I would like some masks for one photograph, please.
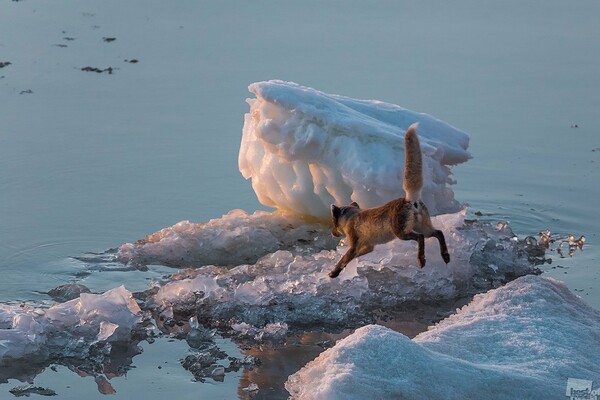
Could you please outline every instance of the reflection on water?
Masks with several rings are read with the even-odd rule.
[[[352,331],[347,331],[337,334],[333,334],[321,332],[309,332],[290,338],[284,347],[270,347],[250,348],[243,350],[244,354],[258,357],[261,361],[261,365],[256,368],[245,370],[239,384],[238,395],[241,399],[251,398],[256,399],[270,399],[285,398],[289,395],[283,386],[288,376],[299,370],[304,365],[310,361],[327,348],[332,346],[338,340],[349,335]],[[245,390],[253,384],[258,385],[258,391],[249,392]]]
[[[9,383],[13,380],[29,383],[30,386],[16,385],[3,389],[28,394],[54,391],[63,398],[69,398],[71,385],[65,387],[60,383],[72,380],[73,376],[93,381],[99,395],[113,394],[126,396],[133,382],[149,378],[140,375],[138,370],[154,366],[156,372],[151,380],[161,383],[165,377],[162,373],[168,366],[170,374],[186,382],[195,382],[198,390],[219,390],[222,394],[225,387],[237,387],[237,395],[243,399],[284,399],[288,397],[283,385],[288,377],[336,342],[352,333],[352,329],[335,332],[312,331],[308,332],[297,332],[287,337],[285,343],[266,341],[259,343],[241,338],[224,338],[214,330],[205,330],[194,317],[188,319],[175,316],[172,320],[156,319],[158,331],[148,329],[145,337],[140,337],[128,343],[115,343],[97,342],[81,357],[64,357],[56,356],[42,363],[36,363],[32,360],[6,363],[0,370],[0,383]],[[430,325],[442,319],[464,304],[468,299],[460,300],[428,306],[415,306],[410,309],[387,312],[377,323],[389,327],[412,337],[425,330]],[[149,399],[160,398],[159,393],[147,394]],[[148,358],[148,354],[160,350],[155,357]]]
[[[245,369],[239,384],[238,395],[240,399],[259,399],[263,400],[280,399],[285,399],[290,395],[283,386],[289,376],[311,361],[328,348],[334,346],[337,341],[346,337],[353,333],[354,329],[347,329],[337,333],[317,331],[303,332],[288,337],[284,346],[263,346],[242,348],[243,353],[260,359],[261,363],[258,367]],[[431,325],[447,316],[468,302],[468,299],[459,299],[455,301],[439,304],[433,307],[417,306],[411,310],[399,311],[386,315],[385,319],[379,319],[377,323],[399,332],[411,338],[424,331]],[[253,385],[258,385],[258,391],[247,391]]]
[[[102,394],[113,394],[117,392],[110,383],[111,379],[125,376],[132,367],[133,358],[143,352],[137,343],[113,344],[112,346],[105,343],[99,343],[91,347],[87,358],[59,358],[48,360],[41,365],[31,360],[20,360],[16,362],[6,362],[0,369],[0,383],[7,383],[13,379],[23,382],[33,383],[35,378],[47,370],[56,372],[58,366],[63,366],[80,377],[92,377],[97,385],[98,392]],[[22,388],[26,391],[24,395],[31,392],[31,388]]]

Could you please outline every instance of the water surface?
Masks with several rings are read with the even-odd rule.
[[[542,267],[546,274],[562,280],[592,305],[600,308],[600,296],[597,203],[600,198],[600,41],[600,4],[594,1],[412,2],[250,2],[66,1],[0,1],[0,62],[12,63],[0,69],[0,302],[50,302],[43,292],[76,278],[83,265],[73,257],[113,248],[185,219],[200,222],[220,216],[233,208],[263,209],[236,167],[248,83],[268,79],[289,80],[330,93],[386,101],[435,116],[471,134],[472,160],[454,169],[456,198],[490,221],[507,220],[519,236],[535,235],[544,228],[563,235],[586,235],[585,249],[569,259],[553,255],[553,263]],[[133,359],[134,368],[123,378],[112,379],[118,398],[133,398],[142,385],[155,385],[146,398],[160,398],[175,394],[181,398],[230,398],[238,393],[238,375],[227,375],[225,383],[196,383],[176,362],[185,355],[186,345],[158,343],[143,346],[146,353]],[[35,385],[50,386],[64,398],[96,397],[96,384],[59,366],[36,377]],[[84,282],[94,290],[104,290],[122,283],[132,291],[146,288],[149,280],[168,272],[158,266],[149,270],[95,275]],[[113,68],[113,74],[81,71],[85,67]],[[0,386],[4,398],[17,381]],[[302,366],[307,356],[291,356],[292,362]],[[157,369],[161,361],[170,367]]]

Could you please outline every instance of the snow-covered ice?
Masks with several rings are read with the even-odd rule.
[[[359,100],[324,93],[289,82],[270,81],[251,84],[249,89],[257,98],[248,100],[251,108],[245,118],[239,155],[239,168],[244,177],[251,178],[253,188],[262,204],[280,209],[284,213],[274,214],[257,211],[251,214],[236,209],[222,217],[202,224],[183,221],[154,233],[139,241],[120,245],[117,255],[117,261],[135,264],[159,264],[180,267],[198,267],[204,265],[237,265],[256,262],[260,257],[278,250],[294,251],[298,247],[309,247],[313,250],[332,249],[337,245],[323,225],[293,215],[329,218],[330,203],[345,204],[356,201],[364,207],[377,206],[403,194],[402,185],[404,162],[404,130],[413,123],[419,122],[418,131],[424,156],[424,200],[433,214],[460,211],[460,206],[448,186],[452,181],[449,166],[469,160],[468,135],[433,117],[383,102]]]
[[[464,215],[447,184],[451,183],[449,166],[468,160],[468,135],[432,117],[382,102],[358,100],[327,94],[289,82],[270,81],[252,84],[249,88],[257,97],[248,101],[251,109],[245,118],[239,157],[239,169],[245,177],[252,178],[252,185],[261,202],[280,209],[274,213],[257,212],[252,215],[238,209],[202,225],[184,221],[119,248],[116,260],[133,264],[158,264],[193,268],[156,283],[144,296],[144,304],[167,320],[177,315],[197,316],[205,325],[226,324],[233,334],[262,338],[271,336],[269,329],[278,324],[292,330],[315,326],[339,329],[375,321],[379,313],[410,304],[444,302],[497,287],[521,275],[536,272],[525,244],[505,224],[498,228],[481,223],[465,222]],[[416,266],[416,243],[396,240],[378,247],[371,253],[352,261],[337,279],[329,279],[328,274],[347,248],[333,240],[323,217],[329,216],[329,204],[357,201],[363,206],[379,205],[402,193],[404,129],[418,121],[424,160],[424,199],[434,213],[451,210],[456,212],[436,216],[432,222],[445,233],[452,260],[447,266],[441,259],[437,242],[426,240],[427,267],[423,269]]]
[[[232,266],[256,262],[260,257],[278,250],[291,250],[308,247],[317,250],[334,248],[337,244],[325,226],[295,216],[257,211],[251,215],[241,210],[232,210],[221,218],[213,219],[206,223],[192,223],[188,221],[182,221],[170,227],[165,228],[134,243],[127,243],[120,246],[117,255],[117,260],[125,263],[142,264],[159,264],[177,267],[198,267],[211,264]]]
[[[564,399],[567,378],[596,380],[600,374],[600,312],[590,307],[557,280],[537,276],[525,276],[497,289],[475,296],[471,303],[412,340],[399,333],[377,325],[364,326],[323,353],[287,380],[286,387],[294,399],[379,399],[402,398],[453,399]]]
[[[403,195],[402,185],[404,164],[404,132],[412,123],[419,122],[418,133],[421,139],[424,168],[424,182],[423,197],[432,215],[457,211],[461,208],[447,185],[453,183],[449,166],[467,161],[470,157],[468,151],[469,135],[429,115],[408,110],[399,106],[378,101],[359,100],[341,96],[327,94],[314,89],[283,81],[269,81],[250,84],[249,89],[257,98],[247,100],[251,110],[246,114],[239,156],[239,168],[244,177],[252,180],[252,186],[262,204],[297,214],[328,217],[330,203],[345,204],[356,201],[363,207],[379,206],[392,199]]]

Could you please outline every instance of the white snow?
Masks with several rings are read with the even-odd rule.
[[[239,167],[243,177],[252,179],[252,186],[262,204],[294,213],[328,218],[330,203],[345,204],[356,201],[363,207],[377,206],[403,195],[402,185],[404,161],[404,132],[413,122],[419,122],[418,132],[424,157],[424,183],[423,197],[432,214],[458,211],[460,207],[452,191],[445,185],[453,183],[449,166],[467,161],[471,157],[467,151],[469,135],[429,115],[408,110],[398,106],[378,101],[359,100],[328,94],[290,82],[269,81],[250,84],[249,89],[257,98],[248,100],[250,112],[246,113],[239,155]]]
[[[286,387],[294,399],[379,399],[402,398],[453,399],[563,399],[568,378],[597,380],[600,373],[600,312],[590,307],[566,288],[564,284],[551,278],[524,276],[498,289],[475,296],[472,302],[453,315],[411,340],[401,334],[377,325],[364,326],[323,353],[287,380]]]

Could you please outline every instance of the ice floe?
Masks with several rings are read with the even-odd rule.
[[[588,306],[561,283],[551,278],[525,276],[497,289],[475,296],[471,303],[412,340],[401,334],[377,325],[364,326],[323,353],[287,380],[286,387],[294,399],[378,399],[401,398],[454,399],[477,398],[504,399],[563,399],[568,378],[596,380],[600,372],[600,312]]]
[[[433,223],[445,232],[451,259],[447,266],[441,258],[437,241],[426,240],[427,266],[421,269],[416,264],[416,243],[398,240],[376,247],[374,251],[351,262],[338,279],[330,279],[327,274],[346,250],[345,245],[333,250],[325,250],[298,255],[284,249],[268,254],[253,264],[243,264],[233,268],[213,266],[179,272],[165,282],[159,282],[144,295],[145,306],[167,319],[179,316],[196,316],[203,324],[215,327],[229,327],[231,333],[260,337],[269,336],[274,324],[285,324],[286,329],[279,329],[284,335],[287,328],[294,330],[313,327],[340,329],[373,322],[388,311],[415,304],[434,304],[478,293],[501,285],[521,275],[537,272],[525,242],[517,239],[507,226],[496,227],[472,221],[465,222],[463,212],[433,217]],[[259,329],[267,329],[262,335]]]
[[[165,228],[134,243],[127,243],[120,246],[117,255],[117,260],[124,263],[143,264],[159,264],[177,267],[198,267],[211,264],[230,266],[256,262],[260,257],[278,250],[289,250],[293,251],[307,247],[314,250],[333,249],[337,243],[324,225],[306,220],[295,216],[257,211],[251,215],[241,210],[232,210],[221,218],[213,219],[206,223],[192,223],[188,221],[182,221],[170,227]]]
[[[413,122],[419,122],[418,133],[421,139],[424,167],[424,186],[423,197],[430,211],[434,214],[459,211],[460,206],[447,184],[453,183],[449,166],[464,162],[470,158],[468,151],[469,135],[429,115],[408,110],[399,106],[379,101],[360,100],[324,93],[314,89],[283,81],[269,81],[251,84],[248,90],[257,97],[248,101],[251,110],[246,114],[239,156],[239,168],[244,177],[252,180],[252,186],[262,204],[297,214],[328,217],[330,203],[345,204],[356,201],[363,207],[377,206],[403,195],[402,186],[404,162],[404,132]]]
[[[130,341],[134,330],[139,327],[144,319],[143,313],[129,291],[122,286],[101,294],[81,293],[78,298],[55,305],[47,309],[31,307],[24,305],[14,305],[0,304],[0,366],[5,366],[16,360],[27,358],[33,363],[56,357],[74,357],[85,358],[89,353],[90,347],[100,342],[104,344]]]
[[[291,83],[274,81],[252,84],[250,89],[257,97],[249,101],[251,109],[245,120],[239,159],[240,172],[248,178],[262,203],[279,209],[273,213],[260,211],[250,214],[238,209],[204,223],[179,222],[136,242],[121,245],[117,251],[77,258],[93,271],[117,273],[159,264],[183,269],[160,277],[158,272],[148,289],[134,295],[122,286],[96,295],[92,281],[62,285],[48,292],[53,299],[66,302],[47,308],[0,304],[0,367],[25,361],[34,364],[59,359],[89,360],[89,365],[76,369],[93,371],[102,393],[112,393],[102,374],[104,360],[116,345],[128,347],[123,365],[127,365],[138,341],[164,335],[186,340],[193,352],[181,362],[198,381],[208,378],[220,380],[226,372],[258,364],[258,360],[233,359],[219,349],[213,337],[216,332],[242,343],[282,343],[288,335],[305,330],[339,331],[393,318],[396,312],[423,306],[438,309],[453,302],[500,286],[520,276],[539,272],[535,266],[544,256],[545,248],[534,240],[519,240],[506,224],[493,225],[467,220],[448,185],[452,183],[449,166],[468,160],[468,135],[430,116],[381,102],[357,100],[323,93]],[[418,129],[424,154],[424,200],[436,216],[431,219],[436,227],[444,231],[451,258],[449,265],[442,262],[437,241],[426,240],[426,268],[417,267],[416,243],[397,240],[376,247],[373,252],[352,261],[336,280],[327,275],[348,248],[331,236],[327,222],[329,204],[357,201],[364,207],[379,205],[402,194],[403,130],[417,120],[420,124]],[[442,354],[450,374],[455,363],[470,374],[479,358],[462,360],[448,350],[424,349],[425,345],[374,327],[358,330],[368,339],[372,330],[423,364]],[[390,388],[404,387],[396,381]],[[385,372],[378,379],[388,379]]]

